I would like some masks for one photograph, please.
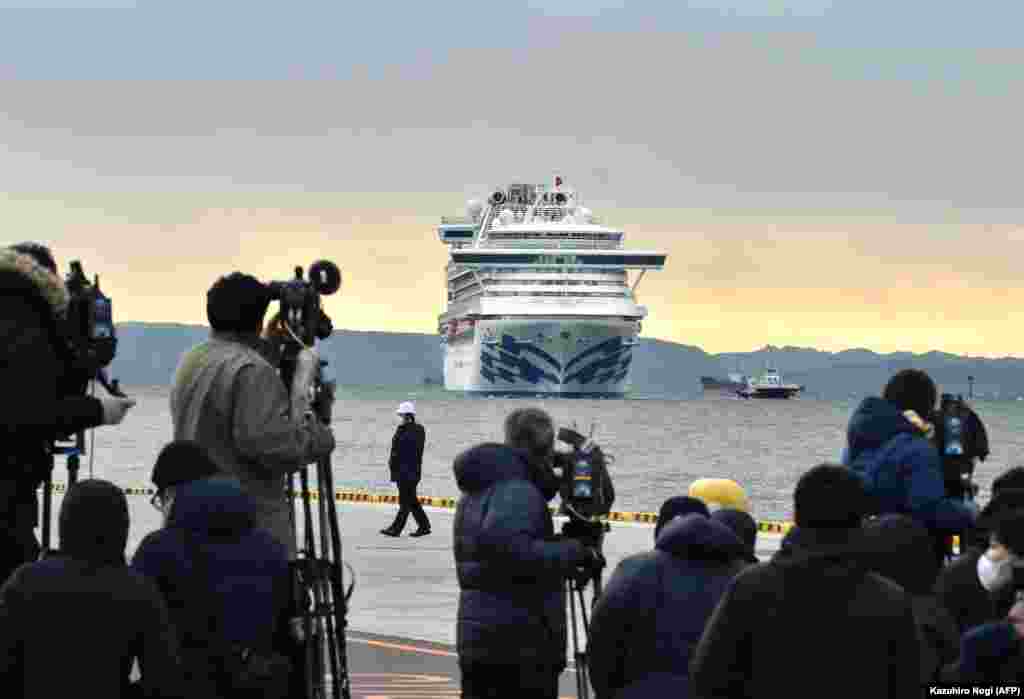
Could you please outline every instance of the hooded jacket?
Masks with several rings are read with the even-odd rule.
[[[454,462],[455,479],[463,494],[457,506],[454,523],[454,554],[460,591],[457,619],[457,646],[460,662],[512,665],[537,662],[560,670],[566,666],[567,635],[566,631],[565,580],[585,558],[585,548],[579,541],[555,537],[552,517],[538,484],[539,480],[523,452],[500,444],[482,444],[459,455]]]
[[[20,547],[9,538],[19,530],[31,538],[31,531],[38,523],[36,490],[44,478],[49,461],[48,446],[54,438],[101,425],[103,417],[100,400],[70,390],[82,379],[68,373],[66,352],[60,338],[57,319],[67,310],[68,294],[62,280],[26,254],[20,254],[10,249],[0,249],[0,382],[7,396],[0,403],[0,433],[4,446],[0,459],[0,576],[6,577],[9,570],[3,562],[18,552],[9,549]],[[13,556],[17,563],[34,558],[37,551],[29,551],[27,556]]]
[[[733,698],[766,699],[783,693],[788,697],[820,697],[823,693],[840,697],[914,697],[919,690],[919,651],[917,634],[909,596],[898,585],[863,568],[856,530],[834,529],[802,529],[795,527],[769,563],[751,565],[732,581],[711,617],[690,663],[692,696],[704,699]]]
[[[269,648],[278,622],[288,608],[290,584],[287,550],[268,533],[254,527],[253,507],[250,499],[234,481],[223,477],[194,481],[182,487],[175,497],[166,527],[150,534],[142,541],[132,560],[131,567],[155,582],[166,598],[173,623],[178,632],[182,646],[187,649],[205,646],[206,638],[197,628],[213,610],[222,641],[252,648]],[[205,557],[205,576],[200,579],[193,574],[195,549]],[[201,600],[195,599],[201,590],[206,596]]]
[[[745,546],[733,532],[722,523],[696,513],[678,517],[666,524],[660,532],[654,550],[630,556],[618,565],[594,610],[588,653],[590,677],[597,699],[670,696],[685,699],[689,696],[688,666],[692,650],[700,639],[706,622],[731,579],[744,567]]]
[[[921,683],[926,684],[937,681],[942,668],[957,659],[959,652],[960,634],[951,614],[937,602],[934,590],[939,567],[931,549],[931,538],[921,524],[905,516],[888,515],[865,526],[866,560],[871,570],[899,584],[911,598],[915,619],[921,639]]]
[[[942,469],[937,449],[919,428],[911,422],[895,404],[877,397],[869,397],[863,401],[851,418],[847,434],[847,446],[843,454],[843,462],[864,478],[867,491],[873,497],[877,514],[910,514],[934,533],[958,533],[966,531],[972,526],[974,518],[970,510],[962,503],[946,497]]]
[[[290,418],[290,397],[282,380],[264,356],[268,348],[258,338],[228,333],[213,333],[209,340],[194,347],[184,356],[176,371],[170,398],[175,440],[194,441],[204,448],[222,473],[237,478],[252,499],[256,524],[270,532],[294,555],[295,547],[289,517],[291,504],[285,496],[286,475],[330,452],[335,445],[330,430],[316,421],[310,424],[296,424]]]
[[[133,660],[139,660],[144,688],[151,697],[180,697],[178,651],[163,597],[153,582],[126,567],[123,556],[129,525],[126,497],[115,485],[91,479],[74,485],[62,504],[59,521],[61,549],[56,555],[20,567],[0,590],[0,681],[5,697],[49,697],[88,696],[116,698],[126,696]]]

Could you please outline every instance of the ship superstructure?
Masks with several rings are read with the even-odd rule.
[[[513,184],[495,190],[486,201],[469,201],[465,217],[442,219],[438,237],[451,248],[447,269],[447,309],[438,318],[444,356],[444,379],[447,390],[497,394],[556,394],[566,396],[621,396],[628,390],[632,357],[647,309],[637,303],[636,289],[647,269],[663,269],[667,255],[657,251],[628,251],[623,248],[624,231],[602,225],[583,204],[578,194],[556,176],[553,185]],[[629,270],[640,272],[631,283]]]

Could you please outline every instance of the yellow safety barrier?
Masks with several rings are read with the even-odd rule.
[[[399,504],[399,496],[391,494],[383,494],[352,490],[335,490],[334,497],[336,501],[369,504]],[[657,520],[657,513],[649,512],[629,512],[613,511],[605,518],[611,522],[623,522],[655,524]],[[792,522],[767,520],[757,521],[759,533],[785,534],[794,526]],[[459,498],[430,496],[418,496],[420,503],[427,506],[451,509],[456,507]],[[123,487],[123,492],[128,496],[153,496],[157,491],[152,487]],[[66,492],[66,485],[62,483],[51,484],[51,492],[60,493]],[[311,500],[318,500],[320,496],[317,489],[311,488],[309,495]],[[959,537],[953,537],[954,545],[959,549]],[[294,498],[301,498],[301,493],[293,493]],[[551,506],[552,513],[557,512],[557,508]]]

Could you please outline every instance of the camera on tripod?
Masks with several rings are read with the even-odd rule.
[[[354,588],[354,581],[345,589],[343,584],[342,565],[353,571],[342,559],[342,545],[335,498],[321,494],[334,494],[331,458],[327,455],[316,462],[317,487],[321,496],[315,498],[315,516],[308,467],[304,466],[298,473],[300,486],[296,488],[294,475],[290,478],[289,497],[301,496],[301,521],[292,510],[292,525],[299,556],[292,564],[294,609],[291,623],[293,634],[303,647],[304,694],[311,699],[351,699],[345,639],[347,604]],[[313,351],[317,340],[326,340],[333,332],[332,320],[322,310],[321,297],[336,293],[341,285],[341,271],[332,261],[318,260],[311,265],[305,279],[302,267],[297,266],[292,280],[267,284],[271,301],[280,301],[280,310],[272,321],[269,334],[277,346],[281,378],[291,391],[292,413],[294,418],[317,419],[322,425],[330,425],[335,383],[323,380],[322,370],[327,364]],[[300,542],[297,526],[300,520],[304,531]]]
[[[979,488],[973,481],[975,460],[984,461],[989,453],[987,435],[980,417],[967,405],[962,396],[945,393],[941,395],[940,406],[932,420],[935,427],[935,443],[939,452],[947,497],[973,500]]]
[[[575,538],[600,551],[604,533],[608,531],[608,524],[600,519],[609,513],[614,502],[614,489],[608,469],[608,459],[599,445],[592,440],[592,436],[585,436],[572,428],[560,428],[556,438],[572,447],[570,452],[555,452],[554,468],[561,470],[559,492],[561,501],[560,513],[569,517],[563,526],[563,535]]]
[[[98,274],[91,283],[87,277],[79,260],[73,260],[70,264],[70,270],[66,278],[66,287],[69,293],[69,301],[66,316],[63,323],[63,333],[71,358],[71,368],[76,378],[75,393],[84,393],[89,380],[98,379],[112,395],[122,395],[115,385],[109,383],[104,372],[116,356],[117,344],[116,329],[113,321],[112,300],[101,291]]]

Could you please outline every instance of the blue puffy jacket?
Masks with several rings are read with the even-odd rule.
[[[842,461],[861,476],[879,514],[909,514],[934,532],[959,533],[973,526],[974,515],[962,502],[946,497],[940,458],[937,449],[918,427],[909,421],[895,404],[877,397],[871,397],[864,400],[850,419],[847,435],[847,446],[843,452]]]
[[[460,591],[457,618],[457,646],[460,662],[517,665],[536,663],[564,669],[567,649],[565,579],[585,557],[585,549],[580,542],[555,536],[552,516],[544,496],[532,479],[532,471],[523,452],[500,444],[482,444],[466,451],[454,460],[454,473],[463,495],[457,506],[454,524],[454,554]]]
[[[173,623],[181,636],[183,649],[202,644],[203,639],[190,636],[199,618],[212,609],[217,613],[222,641],[252,648],[270,648],[277,625],[289,607],[290,595],[289,567],[285,548],[268,533],[253,526],[253,506],[236,481],[222,478],[210,478],[186,484],[176,495],[167,526],[148,535],[141,543],[132,560],[131,567],[155,581],[165,596]],[[195,580],[186,534],[191,535],[206,556],[208,577],[202,580]],[[209,595],[202,601],[194,599],[199,590]]]
[[[631,699],[635,697],[676,697],[684,699],[690,695],[688,668],[691,652],[700,639],[707,621],[732,578],[745,567],[746,547],[726,525],[699,514],[690,514],[673,519],[659,533],[655,550],[629,556],[618,565],[594,610],[588,661],[591,680],[597,699]]]

